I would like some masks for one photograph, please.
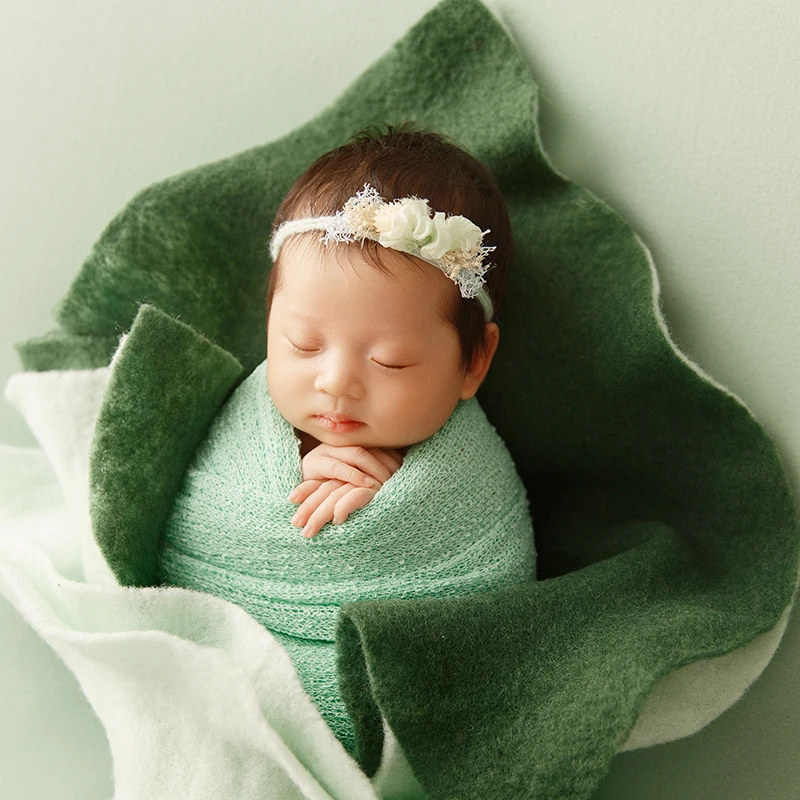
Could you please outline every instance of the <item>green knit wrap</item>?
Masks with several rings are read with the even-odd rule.
[[[240,606],[278,637],[292,657],[303,685],[340,741],[352,752],[354,745],[353,725],[339,695],[334,644],[337,618],[341,604],[361,599],[414,598],[464,595],[534,580],[535,562],[533,532],[526,492],[508,450],[475,399],[460,402],[445,425],[430,438],[410,448],[400,469],[384,484],[370,503],[337,526],[327,525],[314,539],[305,539],[289,521],[298,507],[286,498],[302,480],[299,442],[290,423],[281,416],[268,395],[265,360],[244,380],[224,405],[195,455],[167,521],[159,557],[160,577],[166,583],[220,596]]]

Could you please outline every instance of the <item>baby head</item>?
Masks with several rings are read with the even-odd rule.
[[[467,298],[455,280],[428,260],[369,238],[352,240],[317,229],[290,233],[279,246],[267,288],[267,378],[270,395],[278,411],[309,441],[341,446],[350,445],[401,449],[427,439],[444,425],[460,401],[473,397],[486,375],[499,342],[497,319],[512,255],[512,235],[505,204],[490,172],[469,154],[439,134],[416,131],[405,125],[382,132],[367,128],[344,145],[323,155],[297,180],[278,209],[272,233],[286,222],[333,216],[351,199],[368,190],[388,204],[406,198],[425,199],[442,224],[445,217],[462,216],[481,230],[482,263],[491,263],[480,296]],[[400,227],[433,225],[415,206],[416,220],[399,219]]]

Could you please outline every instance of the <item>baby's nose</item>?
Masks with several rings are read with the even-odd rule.
[[[315,381],[315,390],[336,397],[350,396],[357,399],[364,395],[364,389],[361,379],[356,370],[344,363],[333,363],[319,373]]]

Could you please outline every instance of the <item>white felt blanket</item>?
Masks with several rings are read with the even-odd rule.
[[[110,757],[115,800],[253,798],[411,799],[425,797],[388,729],[382,767],[370,781],[339,744],[303,690],[288,656],[279,643],[241,608],[215,597],[179,589],[135,589],[118,587],[93,542],[88,516],[88,456],[94,422],[111,367],[91,371],[24,373],[11,377],[5,396],[24,416],[42,449],[0,446],[0,590],[22,622],[57,654],[51,669],[68,667],[102,726],[108,743],[95,739],[97,761],[105,769]],[[724,657],[694,664],[664,678],[647,702],[623,750],[681,738],[700,729],[737,700],[768,663],[781,638],[789,611],[777,626],[747,646]],[[6,655],[0,678],[0,703],[34,680],[44,681],[42,650],[23,648]],[[28,763],[35,770],[37,739],[20,731],[0,752],[0,780],[15,764]],[[74,688],[69,682],[52,680],[48,690],[62,687],[67,708]],[[54,720],[63,709],[56,692],[39,712],[52,705]],[[15,796],[38,799],[22,786]],[[78,797],[66,786],[60,797]],[[43,720],[30,718],[27,725],[41,725]],[[42,786],[32,775],[30,785]]]
[[[54,649],[75,677],[105,730],[112,761],[116,800],[155,798],[276,798],[331,798],[375,800],[379,797],[413,797],[416,784],[389,736],[383,768],[371,783],[333,735],[302,688],[287,653],[266,630],[237,606],[204,594],[177,589],[130,589],[116,585],[93,545],[88,522],[88,455],[93,421],[109,371],[24,374],[11,381],[6,395],[23,413],[44,449],[0,447],[0,590],[33,629]],[[21,679],[30,665],[18,663]]]

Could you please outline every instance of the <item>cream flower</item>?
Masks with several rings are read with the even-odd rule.
[[[375,212],[373,223],[379,235],[378,240],[384,247],[396,249],[405,252],[412,252],[431,239],[434,233],[433,222],[430,217],[430,209],[427,200],[413,197],[385,204],[379,207]]]
[[[481,244],[485,232],[463,215],[448,216],[443,212],[432,212],[427,199],[410,196],[386,203],[375,188],[366,182],[362,189],[346,201],[342,208],[333,215],[284,221],[273,234],[270,244],[270,254],[275,261],[282,243],[288,236],[312,230],[322,230],[325,234],[319,239],[324,243],[375,240],[385,247],[419,256],[435,266],[457,284],[462,297],[479,299],[487,320],[492,316],[492,302],[484,286],[484,274],[493,266],[483,261],[496,247]]]
[[[406,252],[418,252],[425,259],[440,259],[444,254],[454,250],[473,252],[481,242],[482,234],[480,228],[466,218],[459,215],[447,217],[444,212],[436,212],[432,219],[428,200],[412,197],[379,206],[375,211],[373,223],[378,233],[378,241],[384,246]]]
[[[476,249],[482,238],[482,233],[481,229],[465,217],[458,215],[447,218],[444,212],[436,212],[432,221],[434,229],[434,236],[431,242],[420,248],[420,254],[425,258],[439,259],[446,253],[453,250],[462,250],[470,252]]]

